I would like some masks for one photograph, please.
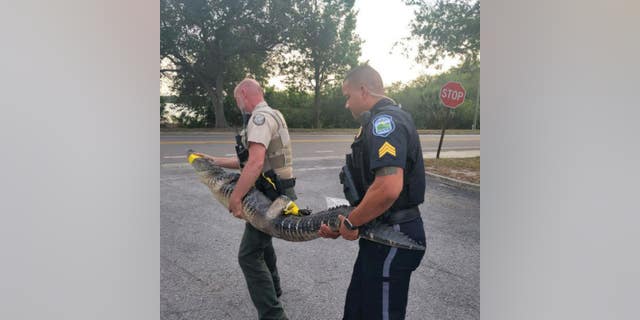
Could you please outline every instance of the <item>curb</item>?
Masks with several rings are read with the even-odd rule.
[[[425,171],[425,174],[441,182],[449,185],[467,190],[480,192],[480,184],[476,184],[455,179],[436,174],[429,172]]]

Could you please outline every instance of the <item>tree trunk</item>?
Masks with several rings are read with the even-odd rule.
[[[217,119],[216,111],[216,107],[215,107],[217,99],[217,96],[213,87],[209,86],[207,86],[207,93],[211,101],[210,110],[210,112],[208,112],[208,119],[207,126],[210,127],[215,127],[215,119]]]
[[[479,110],[480,98],[480,82],[478,82],[478,86],[476,98],[476,104],[474,113],[474,117],[472,126],[472,130],[476,130],[477,126],[477,119]]]
[[[222,75],[216,76],[215,90],[208,88],[209,94],[212,100],[212,110],[215,116],[215,128],[228,128],[226,121],[224,113],[223,97],[224,99],[223,90],[223,83],[224,79]]]
[[[319,80],[320,76],[319,73],[319,69],[316,65],[314,75],[315,84],[314,89],[314,106],[315,116],[314,127],[318,129],[322,127],[322,124],[320,118],[320,103],[319,105],[320,87],[321,85]]]

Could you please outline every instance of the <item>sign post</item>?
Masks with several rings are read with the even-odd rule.
[[[436,159],[439,159],[442,144],[444,135],[448,121],[450,117],[458,106],[463,103],[465,98],[466,92],[462,85],[458,82],[450,81],[441,87],[440,92],[440,99],[443,105],[451,109],[449,113],[444,117],[443,126],[437,152]]]

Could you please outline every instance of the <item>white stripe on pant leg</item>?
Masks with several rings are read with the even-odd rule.
[[[389,290],[390,284],[388,280],[383,280],[382,305],[382,320],[389,320]],[[391,263],[394,258],[397,251],[397,247],[392,247],[389,252],[384,262],[383,267],[383,277],[389,277],[390,267]],[[399,224],[393,225],[394,230],[399,231]]]

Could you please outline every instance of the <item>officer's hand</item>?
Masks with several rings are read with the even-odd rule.
[[[232,195],[232,196],[229,201],[229,210],[233,215],[235,217],[241,219],[245,219],[243,211],[242,206],[241,198],[238,198]]]
[[[352,241],[357,239],[359,235],[359,230],[350,230],[345,227],[344,222],[345,217],[341,215],[337,216],[340,220],[340,234],[344,239]]]
[[[320,231],[319,229],[318,234],[320,237],[327,238],[336,239],[340,234],[339,232],[335,232],[330,229],[328,225],[324,224],[321,224]]]

